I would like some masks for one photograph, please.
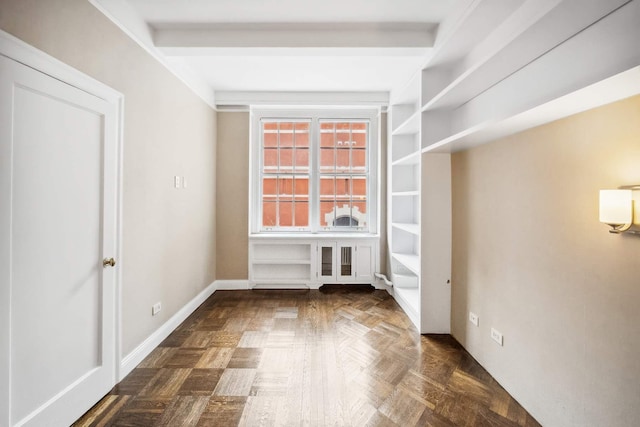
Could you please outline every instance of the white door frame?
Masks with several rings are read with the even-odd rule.
[[[117,162],[116,205],[116,245],[114,257],[118,262],[122,260],[122,181],[123,147],[124,96],[117,91],[43,52],[31,46],[19,39],[5,32],[0,29],[0,55],[6,57],[43,73],[112,104],[116,110],[116,118],[113,131],[116,136]],[[115,274],[115,303],[114,324],[115,338],[114,347],[115,351],[114,384],[122,380],[121,375],[122,348],[121,341],[121,294],[122,262],[120,262]],[[8,402],[0,402],[0,424],[2,424],[1,418],[9,412]],[[0,390],[0,395],[4,394],[5,390]]]

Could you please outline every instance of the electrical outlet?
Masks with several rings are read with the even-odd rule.
[[[475,313],[471,312],[469,312],[469,321],[477,327],[479,326],[479,318]]]
[[[181,185],[181,177],[179,176],[174,176],[174,187],[177,189],[179,189]]]
[[[501,346],[503,346],[503,336],[500,332],[493,328],[491,328],[491,338]]]
[[[161,310],[161,302],[158,302],[152,306],[152,316],[154,316],[158,314]]]

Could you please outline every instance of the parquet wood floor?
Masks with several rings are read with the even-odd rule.
[[[326,286],[321,290],[288,290],[218,291],[201,306],[116,387],[77,422],[77,426],[411,426],[539,426],[537,422],[449,335],[420,335],[393,299],[384,291],[373,291],[371,287]]]

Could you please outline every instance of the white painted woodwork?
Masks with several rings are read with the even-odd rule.
[[[318,264],[317,277],[318,281],[322,283],[336,283],[338,279],[338,269],[339,257],[337,244],[334,242],[323,242],[317,244],[317,266]]]
[[[373,242],[364,241],[355,246],[355,253],[353,257],[355,270],[355,280],[373,283],[375,280],[374,273],[377,272],[376,268],[376,261],[377,245]]]
[[[449,153],[427,153],[422,155],[421,215],[421,246],[420,250],[421,298],[421,330],[430,333],[450,333],[451,303],[451,284],[452,224],[451,189],[451,158]]]
[[[419,73],[395,98],[396,104],[391,106],[389,156],[391,197],[388,205],[390,210],[388,234],[391,250],[391,280],[393,284],[394,297],[421,333],[449,333],[450,327],[451,291],[449,282],[451,271],[451,175],[449,154],[422,154],[420,141],[424,135],[433,130],[434,124],[424,119],[426,114],[420,111],[425,78],[432,73]],[[408,131],[407,122],[413,123]],[[401,118],[394,117],[397,112]]]
[[[183,55],[191,53],[191,48],[309,48],[347,48],[351,47],[366,48],[423,48],[423,53],[434,44],[436,26],[431,23],[372,23],[362,22],[340,23],[281,23],[217,23],[213,25],[169,25],[155,24],[154,41],[156,46],[170,55]]]
[[[128,0],[139,15],[147,21],[156,23],[176,21],[181,22],[217,22],[226,23],[249,22],[318,22],[322,23],[331,22],[438,22],[445,17],[455,3],[455,0],[440,0],[436,2],[425,2],[421,0],[402,0],[392,3],[385,0],[352,0],[348,2],[337,0],[325,0],[321,2],[310,2],[301,8],[298,0],[264,0],[256,3],[249,7],[234,0],[217,0],[213,3],[209,0],[189,0],[189,7],[184,7],[172,1],[140,0]]]
[[[263,91],[216,91],[216,101],[218,109],[241,106],[248,110],[249,106],[299,105],[304,106],[313,105],[324,106],[347,105],[367,105],[379,107],[388,104],[389,100],[389,92],[332,92],[328,91],[316,92],[285,92]]]
[[[204,76],[189,67],[185,67],[180,61],[173,61],[167,57],[154,46],[153,41],[153,32],[149,25],[139,17],[131,5],[125,0],[87,0],[124,32],[129,37],[152,56],[177,78],[181,81],[206,103],[214,109],[216,105],[215,91],[206,80]]]
[[[378,285],[373,273],[379,272],[378,237],[374,236],[341,237],[334,234],[320,237],[310,237],[306,235],[295,236],[289,234],[284,237],[263,235],[250,237],[249,258],[249,283],[251,287],[270,285],[274,287],[297,287],[302,286],[316,289],[323,284],[349,283]],[[351,257],[351,267],[349,275],[341,272],[342,248],[349,248]],[[323,275],[323,248],[329,255],[329,270]]]
[[[116,268],[103,269],[102,259],[118,256],[118,180],[117,105],[0,55],[0,272],[0,416],[0,425],[68,425],[93,405],[116,383]]]

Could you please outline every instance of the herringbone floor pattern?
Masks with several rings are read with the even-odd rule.
[[[325,287],[320,291],[218,291],[180,326],[128,376],[74,425],[81,426],[388,426],[534,426],[540,425],[450,336],[421,336],[386,291],[374,291],[369,288],[343,286]]]

